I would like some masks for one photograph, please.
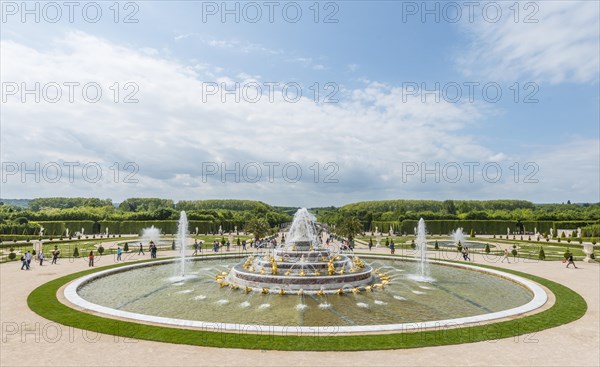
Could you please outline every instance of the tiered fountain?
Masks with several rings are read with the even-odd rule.
[[[366,264],[357,256],[352,256],[340,253],[324,247],[319,239],[315,224],[315,219],[304,207],[296,213],[285,242],[266,254],[248,257],[244,261],[233,266],[229,273],[225,272],[216,276],[217,280],[221,286],[227,286],[244,289],[248,292],[257,291],[264,293],[277,293],[282,294],[291,293],[300,294],[305,293],[326,294],[351,292],[355,293],[383,286],[389,281],[389,277],[384,274],[374,274],[372,267]]]

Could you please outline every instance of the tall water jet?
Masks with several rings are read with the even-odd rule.
[[[427,246],[426,233],[426,228],[424,219],[420,218],[417,228],[417,235],[415,243],[417,251],[415,255],[417,259],[419,267],[419,276],[420,280],[430,280],[428,272],[427,262],[426,257]]]
[[[318,237],[317,231],[315,225],[316,218],[311,214],[310,214],[306,208],[303,208],[298,210],[295,214],[286,239],[286,243],[294,243],[298,250],[308,250],[311,245],[316,245]]]
[[[160,238],[160,229],[156,228],[153,226],[149,227],[142,230],[142,242],[146,244],[148,244],[151,242],[155,243],[158,246]]]
[[[178,229],[176,242],[179,247],[180,251],[180,267],[181,276],[184,277],[185,275],[185,249],[188,232],[188,223],[187,216],[185,211],[181,211],[178,225]]]
[[[465,240],[465,236],[463,232],[463,228],[457,228],[454,232],[453,230],[452,236],[454,243],[457,247],[460,241],[460,244],[464,245]]]

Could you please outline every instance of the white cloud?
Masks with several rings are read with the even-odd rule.
[[[495,198],[498,192],[512,193],[510,188],[487,194],[488,186],[401,184],[402,162],[482,161],[489,157],[501,157],[502,153],[491,151],[467,133],[467,128],[484,118],[485,109],[476,104],[422,103],[417,97],[402,103],[402,89],[385,83],[369,82],[362,88],[350,91],[336,104],[314,104],[307,88],[302,99],[296,103],[285,102],[279,93],[273,104],[263,97],[259,103],[223,103],[216,95],[203,102],[202,80],[216,80],[207,75],[217,67],[196,59],[190,66],[141,51],[121,46],[81,32],[75,32],[57,40],[43,52],[13,41],[2,41],[2,81],[46,82],[98,82],[106,93],[96,105],[78,99],[75,103],[21,103],[12,98],[2,108],[2,162],[41,162],[64,161],[97,162],[103,166],[105,175],[99,183],[91,184],[80,180],[50,184],[9,180],[3,187],[3,197],[26,197],[68,195],[111,197],[117,200],[134,196],[157,196],[184,199],[217,197],[252,198],[276,204],[315,205],[336,204],[369,198],[418,197],[425,191],[428,196],[488,195]],[[230,170],[235,164],[280,162],[274,182],[238,183],[229,175],[225,184],[214,178],[202,183],[202,162],[224,162]],[[133,81],[139,85],[138,104],[113,103],[109,85]],[[108,168],[115,162],[135,162],[139,167],[137,184],[114,183],[113,171]],[[292,184],[281,178],[281,165],[296,161],[303,169],[301,182]],[[326,162],[334,162],[339,169],[335,176],[340,183],[322,184],[323,180],[336,166],[325,169]],[[247,73],[218,79],[230,83],[255,78]],[[318,184],[314,183],[316,162],[319,168]],[[571,159],[569,154],[563,160],[559,153],[555,159],[561,162]],[[268,168],[263,165],[263,178],[268,176]],[[529,193],[541,197],[537,187]]]
[[[459,67],[467,76],[485,77],[490,79],[503,81],[530,80],[537,82],[562,83],[598,83],[600,65],[599,12],[600,3],[595,1],[546,1],[540,2],[519,3],[519,22],[515,22],[514,16],[515,2],[502,2],[502,17],[498,23],[487,22],[481,17],[474,23],[462,22],[462,28],[471,39],[468,47],[457,59]],[[539,20],[536,24],[523,22],[529,14],[529,21]]]

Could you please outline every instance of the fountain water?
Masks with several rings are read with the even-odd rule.
[[[156,228],[152,225],[152,226],[148,228],[144,228],[142,231],[142,241],[146,244],[152,242],[158,245],[160,238],[160,229]]]
[[[188,223],[187,216],[185,211],[181,211],[178,226],[178,230],[176,243],[178,244],[180,251],[180,268],[181,276],[184,277],[185,275],[185,251],[186,243],[188,232]]]
[[[321,295],[328,293],[342,294],[349,291],[359,292],[377,280],[389,282],[389,278],[383,273],[374,273],[372,267],[364,263],[360,258],[343,254],[324,247],[320,240],[315,222],[315,217],[304,208],[295,214],[285,241],[274,249],[262,254],[257,254],[236,265],[228,272],[224,272],[216,275],[217,282],[223,287],[227,286],[244,289],[248,292],[255,290],[265,294],[272,293],[314,294]]]
[[[455,245],[459,245],[459,241],[463,246],[465,241],[465,236],[463,232],[463,228],[458,228],[452,233],[452,237]]]
[[[416,256],[418,261],[419,269],[419,279],[425,281],[430,281],[426,257],[427,246],[426,233],[426,227],[423,218],[420,218],[417,229],[417,236],[415,244],[417,249]]]

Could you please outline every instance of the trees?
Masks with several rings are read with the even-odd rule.
[[[270,228],[269,224],[265,218],[258,218],[254,217],[247,222],[244,227],[245,232],[253,233],[255,239],[257,240],[263,237],[268,233]]]
[[[363,229],[363,225],[357,217],[344,217],[336,226],[336,232],[340,235],[347,238],[350,243],[358,233],[361,233]]]

